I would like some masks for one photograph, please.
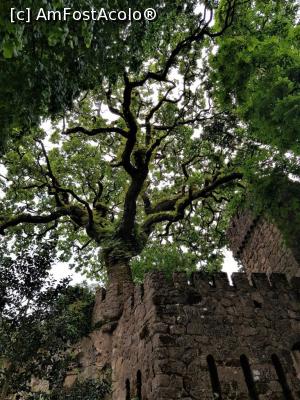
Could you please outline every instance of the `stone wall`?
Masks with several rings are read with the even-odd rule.
[[[144,400],[167,400],[249,399],[272,400],[300,398],[300,382],[298,378],[293,359],[297,360],[300,343],[300,279],[295,277],[289,284],[284,275],[272,274],[269,280],[265,274],[252,274],[252,287],[244,273],[233,274],[234,287],[229,285],[226,274],[221,273],[211,276],[195,272],[189,280],[185,274],[175,273],[172,282],[167,281],[162,273],[152,273],[147,276],[144,286],[132,287],[128,286],[123,312],[118,322],[110,322],[101,317],[103,310],[109,308],[106,296],[99,290],[95,316],[95,331],[82,342],[76,379],[99,376],[108,368],[112,368],[113,400],[126,400],[137,398]]]
[[[248,275],[254,272],[262,272],[270,275],[272,272],[285,273],[289,279],[300,274],[300,264],[292,248],[286,244],[285,240],[278,227],[262,216],[257,217],[249,211],[236,213],[227,232],[230,247],[233,252],[234,257],[240,261]],[[299,238],[295,238],[295,248],[299,242]]]

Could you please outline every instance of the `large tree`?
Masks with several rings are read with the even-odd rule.
[[[137,70],[125,62],[122,71],[113,82],[103,78],[100,85],[78,97],[71,112],[65,111],[63,119],[54,120],[54,131],[50,139],[42,128],[32,128],[28,134],[12,136],[10,146],[3,160],[5,171],[2,177],[3,192],[0,229],[4,242],[24,247],[35,236],[56,239],[59,256],[65,261],[79,255],[78,266],[95,273],[105,269],[111,282],[121,283],[131,279],[131,266],[155,264],[157,255],[169,254],[175,264],[185,256],[189,266],[201,263],[214,268],[219,268],[229,199],[238,195],[244,175],[251,179],[259,169],[264,173],[275,167],[286,168],[289,164],[297,171],[298,163],[290,158],[284,159],[276,150],[259,144],[236,134],[243,129],[236,116],[215,107],[213,100],[212,83],[208,76],[207,58],[214,52],[215,40],[223,35],[235,21],[235,15],[247,2],[235,0],[228,0],[220,3],[203,1],[200,7],[183,5],[183,12],[160,30],[156,25],[143,49],[143,57]],[[219,13],[218,27],[213,26],[214,11],[217,6]]]

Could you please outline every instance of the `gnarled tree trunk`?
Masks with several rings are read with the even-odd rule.
[[[105,258],[108,277],[108,283],[105,291],[102,291],[97,294],[93,315],[93,321],[94,325],[99,325],[101,326],[106,323],[117,322],[122,314],[124,302],[130,297],[133,291],[133,284],[131,271],[128,260],[118,259],[120,260]]]

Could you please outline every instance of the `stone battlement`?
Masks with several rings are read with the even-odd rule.
[[[110,309],[116,306],[109,302],[115,295],[115,288],[98,289],[94,317],[95,329],[81,344],[80,363],[83,377],[95,377],[109,365],[112,369],[113,391],[113,400],[139,398],[143,400],[212,399],[246,399],[250,398],[264,400],[295,399],[300,397],[300,383],[297,377],[300,367],[297,363],[298,352],[294,349],[300,349],[300,278],[295,278],[289,282],[283,274],[252,274],[250,281],[246,274],[238,273],[232,275],[233,286],[229,284],[227,274],[219,273],[210,275],[200,272],[193,273],[189,278],[185,273],[175,273],[170,281],[160,271],[147,274],[143,285],[126,285],[121,292],[123,309],[118,321],[109,321]]]
[[[102,288],[98,289],[96,295],[96,304],[94,308],[94,312],[93,323],[96,324],[100,321],[104,323],[110,320],[111,310],[115,307],[111,300],[118,303],[123,302],[127,313],[134,309],[134,306],[142,303],[146,305],[147,301],[156,304],[184,304],[191,305],[200,303],[204,297],[212,298],[216,293],[230,293],[231,297],[239,296],[245,297],[245,294],[252,295],[256,293],[267,296],[273,293],[278,295],[281,292],[292,292],[300,290],[300,277],[294,277],[289,282],[285,274],[278,273],[274,273],[269,276],[263,273],[254,273],[248,276],[244,273],[233,273],[231,277],[233,283],[230,284],[227,274],[222,272],[212,274],[208,274],[203,272],[193,272],[190,277],[184,272],[177,272],[173,273],[172,279],[167,279],[163,272],[152,272],[147,275],[144,284],[134,286],[127,283],[122,292],[122,300],[117,300],[118,295],[114,287],[108,289]]]
[[[264,273],[254,273],[247,277],[245,273],[233,273],[231,277],[233,284],[230,284],[227,273],[222,272],[210,274],[203,272],[193,272],[190,277],[184,272],[177,272],[173,273],[172,279],[168,280],[162,272],[152,272],[147,275],[146,278],[144,287],[148,289],[159,289],[163,284],[163,288],[187,290],[191,288],[207,293],[214,293],[215,289],[233,291],[262,289],[277,290],[285,290],[298,289],[299,287],[300,278],[295,277],[288,281],[286,275],[281,273],[274,273],[269,276]]]

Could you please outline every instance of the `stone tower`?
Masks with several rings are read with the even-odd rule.
[[[244,268],[245,272],[249,275],[254,272],[262,272],[269,275],[273,272],[285,273],[289,279],[295,276],[300,276],[300,228],[299,224],[300,206],[300,183],[289,181],[282,179],[275,193],[269,208],[274,208],[273,215],[268,214],[268,205],[264,214],[255,212],[248,209],[239,211],[232,220],[231,224],[227,232],[230,247],[235,258],[239,260]]]
[[[300,260],[298,247],[300,249],[300,238],[295,238],[294,246],[290,246],[285,239],[280,229],[275,222],[269,220],[261,215],[257,216],[250,211],[244,211],[236,214],[232,221],[227,233],[231,249],[235,258],[239,260],[248,275],[257,272],[263,272],[269,275],[273,272],[285,273],[290,280],[293,276],[300,276]]]

